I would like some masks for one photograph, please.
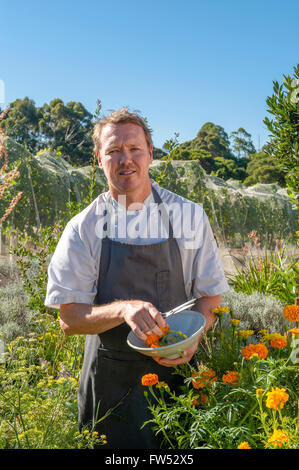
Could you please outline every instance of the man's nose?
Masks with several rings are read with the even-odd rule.
[[[123,148],[120,153],[120,161],[121,163],[125,163],[130,161],[132,160],[132,156],[130,151],[128,150],[130,149]]]

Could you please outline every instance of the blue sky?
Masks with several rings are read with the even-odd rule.
[[[267,114],[266,97],[272,94],[272,80],[282,81],[284,75],[291,75],[294,67],[299,61],[299,2],[295,0],[187,0],[183,1],[173,0],[116,0],[112,2],[91,0],[12,1],[2,0],[0,4],[1,29],[0,78],[5,84],[5,103],[0,103],[1,108],[18,98],[30,97],[39,106],[57,97],[65,101],[81,101],[92,114],[95,110],[97,98],[101,99],[104,113],[125,106],[138,111],[146,117],[153,132],[154,145],[160,147],[178,131],[180,142],[192,139],[205,122],[210,121],[222,126],[228,134],[242,126],[251,134],[256,148],[266,143],[268,132],[262,121]]]

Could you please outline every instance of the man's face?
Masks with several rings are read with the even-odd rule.
[[[122,124],[108,124],[103,127],[101,135],[101,148],[99,154],[99,165],[103,170],[108,181],[109,189],[112,196],[116,199],[118,195],[126,195],[132,199],[139,199],[140,203],[147,197],[150,186],[150,181],[148,172],[149,166],[152,161],[152,148],[149,149],[143,129],[138,125],[131,123],[126,123]]]

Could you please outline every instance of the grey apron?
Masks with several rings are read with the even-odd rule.
[[[97,335],[86,335],[84,359],[80,381],[78,397],[79,429],[90,422],[96,431],[107,436],[108,445],[100,448],[123,449],[155,449],[160,448],[161,439],[154,435],[151,429],[152,423],[147,424],[141,431],[141,425],[152,417],[143,392],[148,389],[140,383],[142,376],[148,373],[156,373],[161,381],[167,382],[171,388],[177,390],[182,383],[182,377],[173,373],[173,368],[159,365],[151,358],[142,355],[130,349],[126,342],[130,327],[125,323]],[[178,244],[174,237],[171,223],[169,223],[169,239],[158,243],[147,245],[134,245],[113,241],[107,237],[102,240],[98,287],[95,304],[100,305],[119,300],[137,299],[150,302],[160,311],[166,311],[187,300],[184,284],[182,264]],[[108,410],[116,407],[108,417],[95,424]],[[156,190],[152,188],[154,198],[156,203],[162,202]]]

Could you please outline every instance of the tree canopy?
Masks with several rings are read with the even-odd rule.
[[[31,153],[35,153],[44,148],[48,148],[59,153],[68,161],[74,165],[88,165],[92,156],[93,142],[92,144],[91,133],[93,127],[92,114],[88,112],[82,103],[72,101],[66,104],[62,100],[58,98],[51,100],[49,104],[45,103],[42,107],[36,107],[35,102],[27,97],[23,99],[17,99],[9,105],[8,112],[1,124],[5,134],[17,142],[27,147]]]

